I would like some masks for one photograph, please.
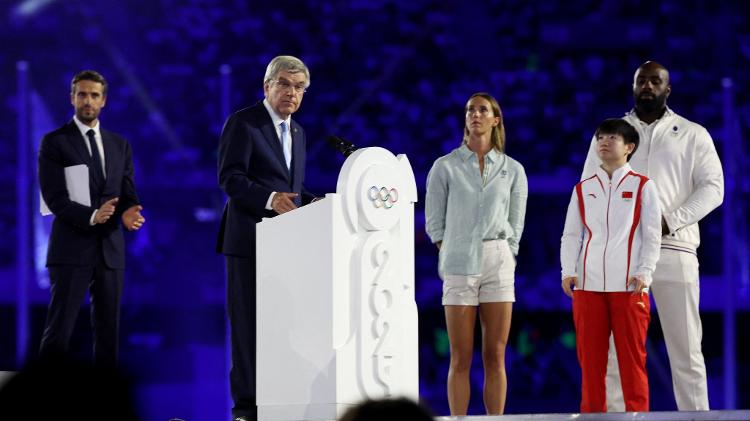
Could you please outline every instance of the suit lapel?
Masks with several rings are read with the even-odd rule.
[[[88,166],[92,166],[91,157],[89,153],[85,143],[87,140],[83,137],[78,128],[72,120],[68,125],[68,137],[71,144],[73,148],[82,160]]]
[[[93,164],[91,155],[85,143],[88,141],[81,133],[74,121],[69,122],[69,139],[74,149],[78,154],[83,162],[87,165],[89,171],[90,189],[92,194],[101,190],[104,186],[104,180],[102,174],[98,174],[92,169]]]
[[[116,151],[112,138],[108,131],[101,130],[102,139],[102,143],[104,151],[105,167],[106,179],[104,180],[105,186],[113,179],[113,172],[115,168],[114,162],[116,161],[114,155]]]
[[[291,125],[292,129],[291,131],[292,137],[292,157],[291,166],[293,169],[292,178],[293,176],[293,186],[296,187],[301,184],[299,181],[303,174],[303,169],[301,168],[304,164],[305,157],[304,156],[304,144],[302,140],[302,135],[296,122],[292,121]]]

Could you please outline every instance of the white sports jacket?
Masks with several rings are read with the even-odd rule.
[[[566,217],[565,226],[561,241],[561,252],[562,278],[577,276],[577,289],[589,291],[614,292],[633,290],[635,286],[627,287],[629,277],[636,275],[641,277],[648,287],[651,283],[651,277],[658,259],[661,241],[661,212],[654,183],[646,177],[632,171],[630,165],[626,164],[614,172],[611,180],[603,168],[597,168],[595,173],[577,184],[572,194]]]
[[[622,117],[637,129],[640,137],[640,144],[629,163],[636,172],[648,176],[656,185],[663,215],[670,230],[670,234],[662,238],[662,248],[666,248],[695,253],[700,241],[698,222],[723,202],[724,182],[722,167],[712,139],[705,128],[680,116],[668,108],[665,113],[656,123],[651,137],[647,136],[646,124],[639,119],[633,110]],[[596,153],[596,140],[593,138],[582,175],[587,176],[593,173],[601,163]]]

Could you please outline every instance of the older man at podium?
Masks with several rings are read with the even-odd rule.
[[[310,82],[309,69],[300,59],[290,56],[278,56],[268,64],[263,83],[264,99],[254,105],[235,112],[229,116],[221,133],[218,166],[219,185],[228,197],[221,221],[216,250],[225,255],[227,272],[227,304],[231,330],[231,355],[230,386],[233,402],[232,415],[235,421],[255,420],[257,416],[256,397],[256,249],[256,224],[264,218],[288,212],[312,201],[314,197],[302,185],[304,179],[306,139],[304,129],[290,117],[299,107]]]

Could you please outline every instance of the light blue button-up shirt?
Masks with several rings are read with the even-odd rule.
[[[481,273],[482,259],[482,241],[506,238],[514,255],[517,255],[524,222],[528,192],[528,182],[523,166],[517,161],[493,148],[485,157],[484,174],[480,173],[477,155],[464,144],[450,153],[436,160],[428,175],[425,205],[426,220],[425,225],[427,233],[433,243],[442,242],[439,260],[439,270],[441,274],[474,275]]]

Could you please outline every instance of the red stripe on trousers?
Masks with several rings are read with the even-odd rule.
[[[576,332],[576,341],[577,355],[582,371],[581,402],[580,409],[581,413],[606,412],[606,403],[605,382],[610,331],[613,335],[616,347],[626,411],[649,411],[649,397],[648,378],[646,370],[646,352],[645,345],[650,314],[650,303],[648,294],[633,294],[629,292],[599,292],[575,290],[573,301],[573,315]]]

